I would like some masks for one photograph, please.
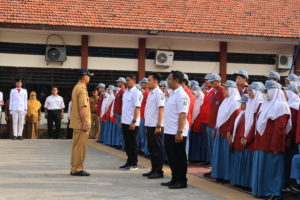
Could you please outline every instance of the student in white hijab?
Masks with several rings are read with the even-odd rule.
[[[195,100],[194,107],[192,115],[192,123],[190,135],[190,140],[189,159],[192,161],[203,162],[207,160],[208,159],[207,146],[207,137],[203,134],[201,118],[201,106],[203,105],[204,99],[204,95],[200,87],[196,85],[197,86],[194,85],[191,89],[192,93],[194,94]]]
[[[222,181],[230,181],[230,163],[229,142],[230,138],[233,132],[234,122],[240,111],[240,102],[237,101],[240,100],[240,94],[237,88],[236,82],[228,80],[225,85],[224,92],[225,99],[224,99],[219,108],[217,118],[216,124],[216,128],[217,132],[214,141],[212,161],[212,168],[211,177],[215,178]]]
[[[252,174],[253,156],[254,148],[255,130],[255,126],[258,113],[263,102],[264,102],[263,93],[265,89],[264,84],[261,82],[252,82],[250,86],[248,88],[249,100],[248,100],[245,112],[245,128],[244,135],[241,139],[241,143],[244,148],[242,159],[244,162],[244,167],[242,172],[243,176],[242,174],[241,186],[248,188],[252,188]]]
[[[296,134],[297,126],[298,114],[300,102],[298,87],[298,85],[296,82],[292,82],[285,88],[284,89],[286,95],[287,101],[291,111],[292,127],[291,132],[290,130],[288,134],[286,140],[285,163],[285,183],[287,187],[282,191],[287,191],[290,189],[292,189],[288,187],[297,183],[294,179],[290,179],[291,169],[291,165],[292,159],[294,155],[298,154],[298,150],[296,142]]]
[[[114,86],[110,85],[107,89],[105,96],[105,98],[103,99],[100,116],[100,121],[103,122],[103,127],[101,133],[102,142],[105,144],[110,144],[110,132],[108,120],[106,119],[106,115],[109,107],[112,102],[115,98],[114,94],[113,93]]]
[[[282,87],[279,83],[269,80],[264,84],[267,91],[268,100],[263,103],[257,118],[255,140],[255,149],[253,159],[252,182],[252,194],[257,197],[269,197],[266,199],[280,199],[281,193],[281,189],[284,183],[284,161],[285,141],[287,133],[291,130],[292,126],[291,119],[291,111],[282,91]]]
[[[230,153],[230,159],[231,163],[230,170],[231,168],[230,175],[230,183],[233,185],[237,185],[241,186],[244,178],[243,169],[248,166],[246,166],[244,160],[243,161],[244,149],[242,145],[241,146],[240,138],[243,137],[244,133],[245,121],[245,110],[249,99],[249,95],[244,93],[239,101],[241,104],[241,111],[237,117],[234,124],[234,129],[232,138],[230,142],[232,151]]]

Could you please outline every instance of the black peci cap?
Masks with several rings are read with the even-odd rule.
[[[79,71],[78,69],[78,74],[81,76],[86,75],[90,76],[94,76],[94,74],[89,72],[89,70],[87,69],[80,69]]]

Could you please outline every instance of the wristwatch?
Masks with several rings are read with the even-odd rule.
[[[182,134],[184,132],[179,130],[178,129],[177,134]]]
[[[163,127],[161,125],[157,125],[157,126],[155,127],[159,129]]]

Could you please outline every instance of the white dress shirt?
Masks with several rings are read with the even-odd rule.
[[[189,97],[182,87],[180,85],[180,87],[173,91],[171,95],[169,96],[168,100],[165,105],[164,128],[164,132],[165,134],[176,135],[178,130],[178,121],[179,115],[180,113],[184,113],[188,114],[190,102]],[[182,133],[183,137],[188,135],[189,127],[188,121],[186,119],[186,123]]]
[[[64,109],[65,107],[64,102],[62,97],[58,95],[56,96],[50,95],[52,96],[48,96],[46,99],[44,107],[48,110],[57,110]]]
[[[154,89],[149,93],[147,101],[145,108],[145,126],[150,127],[155,127],[158,125],[158,117],[159,109],[160,107],[164,107],[165,101],[165,96],[162,90],[161,91],[158,87]],[[163,124],[159,124],[159,125],[163,126]]]
[[[133,87],[129,89],[127,88],[123,95],[122,104],[122,110],[121,123],[129,125],[132,123],[134,115],[135,110],[137,107],[141,107],[141,103],[143,98],[142,92],[137,89],[135,85],[134,87]],[[136,126],[139,126],[140,122],[140,116],[138,116],[138,118],[136,120]]]
[[[10,97],[9,110],[12,111],[27,111],[27,101],[28,97],[27,90],[22,88],[20,88],[20,92],[18,92],[17,88],[13,88],[10,93]]]

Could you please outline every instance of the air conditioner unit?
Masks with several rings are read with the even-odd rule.
[[[62,62],[66,61],[66,47],[59,47],[51,46],[47,46],[46,49],[46,56],[45,58],[47,62]]]
[[[277,68],[280,69],[290,69],[292,65],[293,60],[293,56],[291,55],[287,55],[279,54],[277,57]]]
[[[171,66],[173,63],[174,56],[174,52],[170,51],[166,51],[158,50],[156,52],[155,60],[155,64],[161,66]]]

